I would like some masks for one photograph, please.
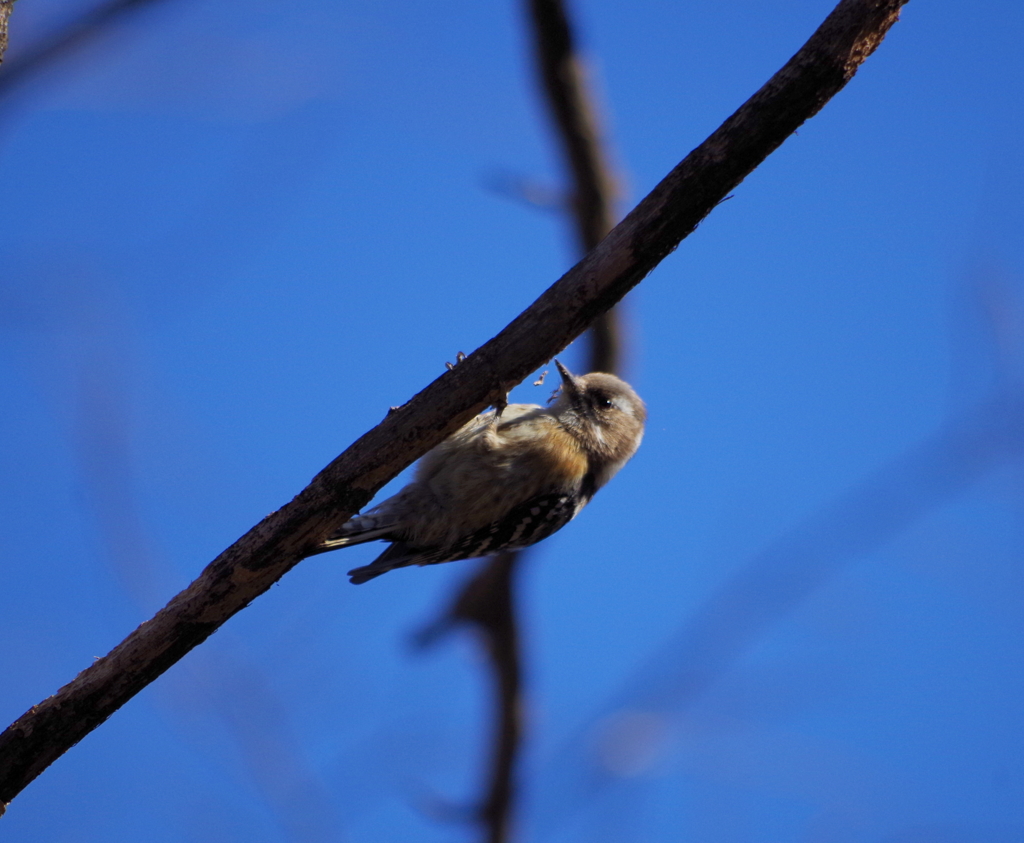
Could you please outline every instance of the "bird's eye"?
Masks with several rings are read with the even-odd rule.
[[[605,393],[598,392],[594,394],[594,403],[597,408],[602,409],[610,409],[613,405],[612,399]]]

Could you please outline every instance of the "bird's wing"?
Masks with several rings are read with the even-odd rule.
[[[399,567],[416,564],[430,564],[426,562],[421,562],[422,551],[411,548],[402,542],[396,542],[391,545],[369,565],[359,567],[349,571],[350,582],[354,584],[361,584],[382,574]]]
[[[489,555],[502,551],[521,549],[548,537],[572,520],[586,502],[582,497],[562,492],[549,492],[534,497],[514,508],[503,518],[475,531],[449,546],[442,548],[415,548],[397,541],[369,565],[354,569],[348,572],[352,583],[360,584],[393,569],[406,566],[436,564]]]
[[[548,492],[536,496],[513,508],[501,519],[493,522],[458,541],[445,551],[445,558],[437,561],[450,561],[487,555],[504,550],[516,550],[533,544],[551,535],[573,519],[582,506],[578,496],[562,492]]]

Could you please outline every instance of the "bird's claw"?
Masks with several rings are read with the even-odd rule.
[[[445,364],[447,370],[450,371],[454,369],[457,365],[461,363],[466,359],[467,355],[463,352],[459,351],[456,356],[456,360],[455,363],[447,362]]]

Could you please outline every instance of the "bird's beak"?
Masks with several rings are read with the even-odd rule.
[[[562,380],[562,386],[563,392],[572,403],[577,403],[582,395],[582,389],[578,379],[559,361],[556,358],[555,363]]]

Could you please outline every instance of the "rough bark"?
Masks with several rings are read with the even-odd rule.
[[[8,37],[9,19],[13,8],[14,0],[0,0],[0,62],[2,62],[8,45]]]

